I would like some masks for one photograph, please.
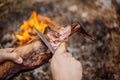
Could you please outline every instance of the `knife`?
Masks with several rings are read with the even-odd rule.
[[[35,29],[37,33],[40,38],[48,48],[49,48],[52,53],[56,52],[55,51],[52,46],[44,36],[36,27]]]

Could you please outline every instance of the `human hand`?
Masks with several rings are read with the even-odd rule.
[[[64,46],[60,46],[56,51],[52,58],[50,68],[51,68],[51,72],[52,74],[53,80],[81,80],[82,76],[82,70],[81,63],[74,58],[73,58],[71,54],[66,52],[66,50]]]
[[[2,62],[6,60],[10,60],[15,62],[16,63],[21,64],[23,60],[21,57],[14,53],[12,53],[12,52],[14,48],[7,48],[5,49],[0,49],[0,62]]]

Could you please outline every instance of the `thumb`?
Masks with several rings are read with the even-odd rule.
[[[65,46],[59,46],[55,52],[55,55],[62,54],[66,52],[66,50]]]

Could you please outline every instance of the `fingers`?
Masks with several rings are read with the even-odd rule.
[[[5,49],[7,53],[4,53],[5,57],[3,57],[7,60],[11,60],[19,64],[21,64],[23,61],[23,59],[15,53],[9,53],[11,52],[15,49],[13,48],[7,48]]]
[[[11,52],[15,49],[13,48],[6,48],[5,50],[8,52]]]
[[[13,54],[11,56],[11,60],[19,64],[20,64],[24,61],[23,60],[21,57],[14,53],[10,53]]]
[[[19,64],[20,64],[24,61],[23,60],[21,57],[14,53],[7,53],[5,54],[4,55],[4,59],[9,60],[11,60]]]

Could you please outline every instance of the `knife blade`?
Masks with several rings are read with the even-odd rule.
[[[48,48],[49,48],[52,53],[56,52],[55,51],[52,46],[44,36],[36,27],[35,29],[37,33],[40,38]]]

